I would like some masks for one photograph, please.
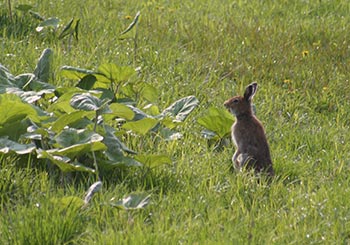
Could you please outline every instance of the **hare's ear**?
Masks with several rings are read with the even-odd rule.
[[[257,90],[257,83],[255,82],[253,83],[252,83],[246,87],[246,89],[244,95],[245,100],[250,101],[251,101]]]

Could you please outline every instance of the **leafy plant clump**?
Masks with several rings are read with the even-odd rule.
[[[66,66],[61,68],[61,77],[75,81],[75,86],[69,87],[56,87],[49,83],[51,79],[51,65],[53,53],[51,49],[47,49],[43,52],[33,73],[22,74],[15,76],[11,74],[7,68],[0,66],[0,138],[0,155],[17,155],[20,159],[30,154],[55,165],[64,172],[81,171],[93,174],[100,180],[100,168],[109,169],[120,167],[142,166],[153,167],[162,164],[171,163],[171,158],[165,155],[151,154],[139,154],[128,147],[124,141],[140,135],[146,137],[156,137],[160,140],[174,140],[179,138],[180,133],[175,130],[187,117],[199,103],[193,95],[180,99],[172,104],[161,112],[157,106],[151,103],[146,107],[154,109],[152,115],[148,114],[136,107],[140,99],[151,101],[157,98],[157,90],[150,84],[140,81],[135,70],[131,67],[112,64],[101,64],[96,71]]]

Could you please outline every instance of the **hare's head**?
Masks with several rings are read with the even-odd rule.
[[[235,96],[226,101],[225,101],[224,105],[233,115],[238,116],[246,114],[252,114],[251,103],[252,99],[256,92],[257,88],[257,83],[255,82],[253,83],[252,83],[247,86],[243,97],[241,96]]]

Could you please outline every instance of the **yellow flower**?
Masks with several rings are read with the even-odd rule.
[[[304,50],[303,52],[302,50],[302,57],[307,57],[309,55],[309,51],[308,50]]]
[[[290,81],[292,80],[286,79],[285,78],[284,83],[288,84],[292,82]]]
[[[128,15],[123,18],[127,19],[132,19],[133,17],[129,15]]]

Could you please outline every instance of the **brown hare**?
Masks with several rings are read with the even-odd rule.
[[[257,90],[257,83],[255,82],[247,86],[243,97],[241,96],[236,96],[226,101],[223,105],[237,118],[231,129],[232,135],[232,139],[236,147],[236,151],[233,156],[232,160],[235,167],[238,169],[245,167],[249,169],[254,169],[256,173],[264,172],[273,177],[274,173],[268,144],[263,126],[253,113],[251,103],[254,96]]]

